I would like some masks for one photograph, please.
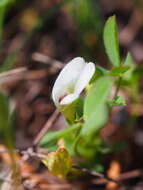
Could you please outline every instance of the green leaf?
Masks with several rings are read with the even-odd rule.
[[[115,16],[113,16],[109,17],[109,18],[105,24],[104,29],[103,37],[104,41],[104,45],[106,50],[107,56],[108,54],[109,59],[113,65],[114,66],[119,66],[121,61],[120,62],[119,46],[118,34],[116,20]]]
[[[84,110],[84,120],[87,120],[92,113],[97,109],[100,105],[105,103],[108,95],[111,90],[111,89],[113,82],[112,78],[108,77],[102,77],[98,79],[93,85],[89,91],[85,99]]]
[[[84,117],[85,123],[82,128],[81,131],[81,135],[87,140],[89,139],[87,139],[90,134],[98,132],[101,128],[107,121],[108,117],[108,110],[106,106],[107,98],[111,89],[113,82],[112,78],[108,77],[102,77],[101,79],[100,77],[90,90],[85,100],[84,111]]]
[[[101,103],[103,104],[98,105],[100,106],[95,107],[95,108],[88,119],[86,120],[84,125],[83,126],[81,130],[81,136],[82,134],[83,138],[86,138],[86,142],[90,141],[92,139],[88,139],[88,135],[89,136],[94,133],[94,134],[98,132],[105,123],[107,122],[108,118],[108,110],[105,104]]]
[[[0,0],[0,7],[7,5],[10,1],[11,0]]]
[[[114,99],[109,101],[108,102],[111,107],[114,106],[125,106],[126,104],[125,100],[123,96],[118,96]]]
[[[0,7],[3,7],[9,5],[7,4],[11,4],[15,2],[17,0],[0,0]]]
[[[110,71],[98,65],[96,65],[96,72],[94,73],[99,72],[102,74],[100,75],[104,75],[108,73]]]
[[[129,66],[130,66],[134,65],[134,61],[130,52],[129,51],[124,62],[124,65]]]
[[[110,76],[120,76],[129,70],[131,68],[129,66],[125,66],[121,65],[122,66],[115,67],[107,74]]]
[[[129,66],[131,68],[124,74],[123,78],[124,76],[124,79],[129,80],[132,78],[132,74],[136,67],[136,66],[133,59],[131,54],[129,53],[128,53],[124,62],[125,67],[126,66]]]
[[[69,133],[73,133],[72,132],[80,127],[80,124],[76,124],[74,125],[69,127],[65,129],[57,131],[50,131],[44,135],[40,142],[40,144],[41,146],[48,145],[48,144],[53,142],[54,140],[54,142],[58,140],[58,139],[63,137]]]
[[[130,80],[132,77],[133,71],[135,70],[136,66],[131,54],[129,53],[128,53],[125,60],[123,64],[128,67],[129,65],[130,69],[126,72],[124,73],[123,78],[124,79],[130,81]]]

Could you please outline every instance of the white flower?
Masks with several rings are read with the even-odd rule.
[[[79,57],[72,59],[64,68],[63,68],[55,82],[52,93],[52,97],[54,102],[57,107],[70,104],[78,98],[80,94],[86,86],[87,86],[95,71],[95,66],[93,62],[86,63],[83,58]]]

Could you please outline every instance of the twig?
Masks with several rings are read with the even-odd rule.
[[[120,175],[118,180],[121,180],[119,181],[124,180],[125,180],[133,178],[140,176],[143,176],[143,170],[134,170],[132,171],[131,171],[124,173]]]
[[[31,147],[26,150],[21,150],[15,149],[11,151],[18,153],[19,153],[23,155],[27,155],[31,157],[44,158],[47,156],[41,153],[35,152],[34,151],[32,147]],[[6,149],[2,150],[0,150],[0,155],[2,153],[6,153],[10,151]]]
[[[13,81],[14,80],[19,80],[20,78],[20,80],[24,78],[25,76],[26,71],[27,73],[27,68],[25,67],[19,67],[21,68],[13,69],[12,69],[8,71],[1,73],[0,74],[0,84],[1,84]]]
[[[115,183],[119,185],[124,185],[121,182],[121,181],[130,179],[135,178],[141,176],[143,176],[143,170],[135,170],[123,173],[119,176],[116,180],[112,178],[109,178],[103,174],[93,171],[90,170],[86,168],[79,168],[78,166],[74,166],[72,167],[82,171],[83,172],[85,172],[93,176],[98,177],[101,179],[97,179],[93,181],[96,184],[104,184],[110,181]],[[13,152],[17,152],[21,154],[30,156],[31,157],[36,157],[41,159],[42,158],[46,158],[47,156],[47,155],[40,153],[34,152],[32,147],[26,150],[22,150],[14,149]],[[11,182],[12,181],[7,180],[5,177],[1,177],[0,175],[0,180]],[[0,150],[0,153],[4,153],[9,151],[5,149],[6,150]]]
[[[77,169],[78,169],[84,172],[88,173],[93,176],[101,178],[106,180],[106,182],[109,181],[116,183],[116,184],[120,185],[122,184],[118,181],[114,179],[110,178],[109,178],[103,174],[93,171],[90,170],[86,168],[80,168],[76,166],[73,167]]]
[[[0,84],[10,82],[14,80],[32,80],[41,78],[45,77],[49,74],[51,73],[51,74],[55,73],[59,70],[63,68],[64,64],[61,62],[57,60],[51,58],[42,54],[35,52],[32,56],[32,58],[36,61],[42,62],[49,65],[51,68],[47,70],[43,69],[30,71],[25,67],[15,68],[17,69],[12,69],[8,71],[1,73],[0,74]]]
[[[27,69],[26,67],[19,67],[21,68],[12,69],[8,71],[0,73],[0,79],[6,77],[14,76],[16,74],[20,74],[28,70]]]
[[[43,136],[55,122],[58,118],[60,114],[60,112],[56,109],[54,113],[52,115],[48,120],[44,126],[35,138],[33,142],[33,145],[36,146],[39,142],[40,140]]]
[[[57,72],[62,68],[63,68],[63,64],[60,62],[56,60],[51,59],[51,58],[44,55],[41,55],[46,57],[45,60],[46,61],[45,63],[49,64],[51,68],[49,69],[45,69],[33,70],[27,71],[29,70],[25,67],[21,67],[16,69],[12,69],[8,71],[1,73],[0,74],[0,84],[1,84],[17,80],[34,80],[38,78],[39,79],[45,77],[49,74],[53,74]],[[39,59],[41,59],[40,57]],[[47,62],[46,60],[47,58]]]
[[[119,182],[120,181],[127,180],[138,177],[143,175],[143,171],[141,170],[135,170],[127,172],[121,174],[121,175],[115,180]],[[103,179],[98,179],[94,180],[94,183],[99,184],[103,184],[107,183],[107,179],[105,178],[101,178]]]
[[[34,152],[33,149],[34,148],[28,148],[27,150],[19,151],[21,154],[26,155],[33,157],[42,158],[46,158],[47,156],[41,153]]]
[[[45,64],[47,64],[51,65],[56,68],[60,69],[63,68],[64,64],[61,62],[57,60],[53,59],[50,57],[46,55],[42,54],[38,52],[36,52],[32,54],[32,58],[34,61],[41,62]]]

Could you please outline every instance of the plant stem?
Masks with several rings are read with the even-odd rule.
[[[79,155],[79,153],[77,149],[77,147],[78,143],[81,138],[80,134],[81,126],[80,124],[80,127],[77,132],[77,136],[73,145],[74,152],[78,155]]]
[[[121,81],[122,81],[122,77],[120,76],[118,79],[117,85],[114,96],[114,99],[117,97],[119,89],[120,89]]]

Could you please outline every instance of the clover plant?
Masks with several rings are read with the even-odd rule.
[[[104,127],[108,120],[109,114],[111,111],[113,106],[125,106],[126,102],[124,97],[118,95],[119,89],[123,86],[123,82],[127,82],[132,75],[135,68],[132,57],[129,53],[124,61],[120,57],[118,35],[116,20],[115,16],[111,16],[105,24],[104,29],[103,35],[105,50],[109,59],[110,65],[110,69],[106,69],[100,66],[96,62],[92,63],[92,62],[87,63],[83,58],[79,57],[75,58],[68,63],[62,70],[59,75],[54,85],[52,92],[52,98],[58,110],[62,113],[65,118],[67,122],[67,127],[58,131],[48,131],[41,140],[40,145],[48,148],[48,150],[56,151],[55,155],[59,155],[60,149],[55,150],[58,143],[62,138],[65,148],[71,156],[77,156],[82,159],[86,167],[99,168],[100,158],[106,153],[110,152],[110,148],[104,143],[102,138],[100,134],[102,128]],[[53,169],[54,167],[54,161],[50,162],[50,170],[51,168],[51,163],[53,163]],[[47,161],[49,163],[49,157]]]

